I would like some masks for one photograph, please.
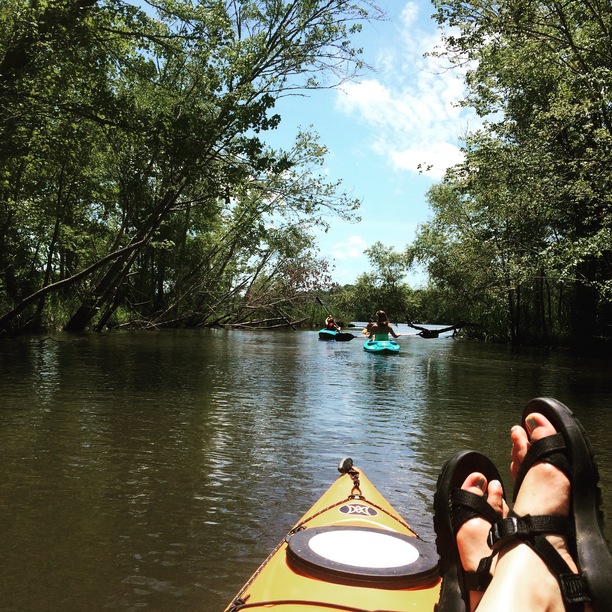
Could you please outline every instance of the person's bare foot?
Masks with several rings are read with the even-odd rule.
[[[456,534],[457,546],[464,571],[476,571],[482,559],[490,556],[492,552],[487,543],[487,539],[491,525],[488,521],[481,517],[474,517],[463,524]],[[503,497],[503,488],[501,482],[494,480],[488,483],[486,477],[477,471],[468,476],[462,485],[462,489],[480,496],[487,495],[487,501],[496,512],[506,517],[508,509]],[[470,591],[470,610],[475,610],[483,595],[481,591]],[[495,567],[495,559],[492,560],[491,573]]]
[[[490,582],[494,556],[486,541],[492,525],[503,519],[508,510],[503,500],[504,492],[499,471],[489,458],[477,451],[465,450],[457,453],[446,461],[439,475],[434,496],[434,526],[442,580],[437,610],[447,612],[473,610]]]
[[[547,462],[538,462],[527,473],[524,479],[514,506],[514,512],[520,516],[529,515],[557,515],[567,517],[570,512],[570,483],[566,475],[556,467]],[[512,427],[511,436],[513,446],[511,454],[512,459],[511,470],[513,477],[515,477],[531,443],[556,433],[554,427],[542,414],[532,413],[526,419],[527,432],[520,426]],[[575,563],[568,551],[566,538],[560,536],[550,535],[548,539],[555,547],[574,572],[579,571]]]
[[[520,609],[533,611],[562,612],[565,608],[558,581],[539,555],[526,544],[518,541],[502,549],[497,562],[495,578],[486,592],[479,610],[500,612]],[[512,512],[521,517],[529,514],[533,516],[554,515],[565,517],[569,516],[571,487],[567,476],[555,466],[545,462],[537,462],[529,469],[522,482]],[[511,474],[515,479],[531,443],[556,433],[555,427],[540,413],[531,413],[525,420],[527,430],[519,426],[513,427],[511,433],[512,448],[511,455]],[[567,537],[548,533],[546,537],[574,573],[579,573],[576,564],[569,552]],[[586,605],[585,610],[592,609]]]

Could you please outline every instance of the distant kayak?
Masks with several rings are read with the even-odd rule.
[[[352,459],[345,459],[338,468],[342,474],[282,540],[226,608],[226,612],[278,610],[284,612],[302,612],[386,610],[391,611],[432,611],[438,600],[440,587],[437,552],[434,545],[421,540],[399,514],[361,472],[354,468]]]
[[[397,354],[400,350],[400,344],[393,340],[367,340],[364,345],[364,350],[371,353],[390,354]]]
[[[349,341],[356,337],[351,333],[332,330],[322,329],[318,332],[319,334],[319,339],[324,340]]]

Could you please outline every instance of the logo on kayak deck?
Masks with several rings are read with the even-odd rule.
[[[379,513],[372,507],[360,504],[345,504],[339,508],[339,511],[344,514],[353,515],[376,516]]]

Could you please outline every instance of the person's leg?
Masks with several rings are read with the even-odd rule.
[[[556,612],[565,610],[558,581],[538,554],[525,543],[517,541],[503,548],[499,555],[493,578],[480,603],[479,612],[500,612],[522,610]],[[566,517],[570,514],[570,483],[566,475],[556,467],[548,463],[540,462],[533,465],[522,482],[513,511],[521,517],[529,514],[534,516],[551,515]],[[527,431],[518,425],[512,429],[511,438],[513,444],[511,471],[515,478],[531,443],[556,433],[551,423],[541,414],[530,414],[526,420]],[[550,534],[545,537],[563,558],[572,572],[577,573],[578,569],[569,552],[567,538],[563,536]]]
[[[434,499],[434,524],[443,580],[438,611],[445,612],[472,610],[475,599],[473,590],[486,590],[478,605],[478,612],[506,612],[512,610],[582,612],[612,610],[612,550],[605,536],[598,472],[591,445],[582,426],[569,409],[553,398],[542,397],[530,400],[523,414],[523,427],[518,426],[512,429],[512,473],[515,480],[514,494],[515,506],[509,511],[502,501],[502,512],[493,509],[495,484],[489,497],[484,497],[486,485],[482,477],[485,473],[491,482],[501,477],[495,467],[485,456],[473,451],[463,451],[447,462],[440,475]],[[493,560],[494,564],[479,563],[477,570],[472,569],[475,561],[485,553],[485,541],[495,552],[485,560]],[[493,526],[485,535],[487,521]],[[489,572],[492,566],[495,570],[491,579]],[[481,516],[485,524],[475,522]],[[467,523],[473,519],[472,531]]]

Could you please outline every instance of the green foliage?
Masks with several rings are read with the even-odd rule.
[[[334,299],[334,303],[337,309],[344,313],[348,313],[350,319],[364,321],[375,318],[376,310],[383,309],[393,322],[404,322],[415,315],[420,308],[418,293],[410,289],[404,280],[411,262],[404,253],[398,253],[392,248],[386,248],[381,242],[377,242],[366,251],[372,271],[359,276],[355,284],[345,287],[338,291]]]
[[[325,225],[330,214],[352,220],[359,204],[343,193],[341,184],[327,182],[321,170],[326,150],[312,133],[299,134],[291,151],[272,151],[263,145],[261,133],[278,127],[281,118],[273,110],[278,97],[305,88],[328,86],[351,76],[360,65],[359,53],[350,40],[361,20],[380,14],[372,0],[201,2],[166,0],[141,7],[130,2],[86,0],[30,3],[26,0],[8,0],[0,6],[0,275],[4,291],[0,296],[0,332],[62,324],[73,330],[126,322],[131,317],[160,324],[203,324],[242,316],[251,296],[257,295],[258,308],[266,307],[262,300],[290,302],[305,290],[328,287],[329,280],[307,231],[316,225]]]
[[[478,321],[490,334],[516,343],[535,339],[548,342],[561,335],[573,341],[609,334],[611,309],[612,245],[609,229],[612,223],[612,114],[612,58],[610,40],[612,8],[609,2],[573,0],[565,3],[478,0],[467,2],[435,0],[438,23],[455,28],[447,30],[444,55],[458,65],[467,65],[468,104],[489,121],[466,140],[465,163],[449,171],[442,184],[431,189],[429,196],[435,215],[433,221],[423,226],[409,253],[427,265],[433,285],[449,293],[449,298],[463,305],[466,315]]]

